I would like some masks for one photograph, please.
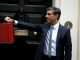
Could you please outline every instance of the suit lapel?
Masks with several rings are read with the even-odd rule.
[[[59,39],[62,32],[61,31],[62,25],[60,23],[58,30],[56,42],[56,46],[58,43]]]

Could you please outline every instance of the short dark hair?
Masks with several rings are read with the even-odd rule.
[[[55,7],[48,7],[46,11],[52,10],[54,15],[58,15],[57,19],[59,20],[60,19],[61,11],[59,8]]]

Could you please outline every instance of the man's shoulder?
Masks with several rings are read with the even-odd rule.
[[[70,30],[71,29],[67,27],[60,24],[60,25],[62,29],[68,31],[66,30]]]

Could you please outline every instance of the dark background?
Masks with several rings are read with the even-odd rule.
[[[8,16],[16,20],[30,23],[38,24],[42,24],[46,21],[45,16],[45,12],[47,7],[52,6],[52,0],[0,0],[0,23],[4,23],[4,19],[7,15]],[[5,44],[7,43],[1,43],[0,46],[1,50],[3,47],[3,49],[7,48],[11,48],[14,49],[12,48],[16,49],[19,48],[20,49],[24,49],[26,50],[19,52],[22,53],[20,52],[24,53],[25,57],[24,58],[26,59],[33,60],[33,59],[35,55],[36,50],[39,43],[41,32],[42,31],[37,32],[36,30],[37,34],[38,35],[34,35],[33,32],[35,31],[30,31],[29,30],[28,35],[29,36],[17,35],[18,36],[14,35],[14,40],[15,40],[13,44],[7,44],[9,43]],[[19,29],[23,30],[27,30],[25,29],[23,29],[15,27],[14,26],[14,31]],[[23,56],[21,55],[17,54],[20,56]]]

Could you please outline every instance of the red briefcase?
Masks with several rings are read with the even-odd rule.
[[[13,43],[14,41],[14,37],[13,28],[13,24],[11,23],[0,23],[0,43]]]

